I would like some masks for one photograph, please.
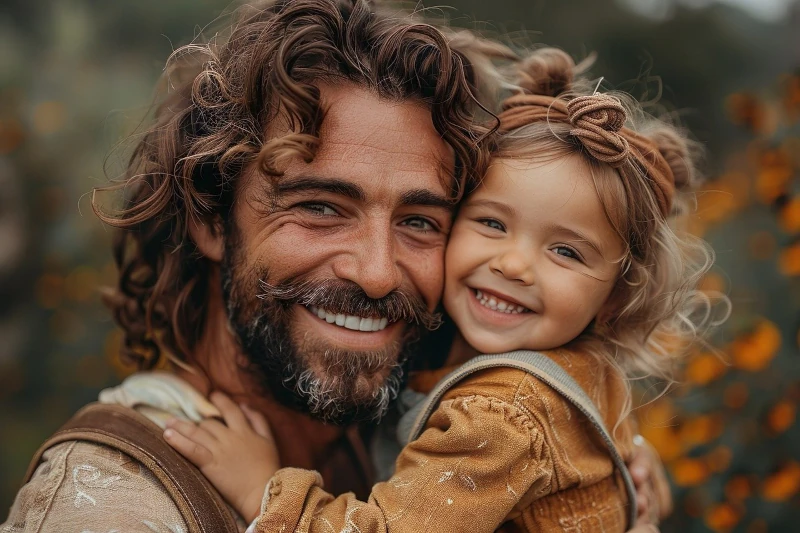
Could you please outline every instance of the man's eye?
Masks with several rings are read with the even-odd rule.
[[[419,231],[426,232],[436,230],[436,227],[428,220],[424,218],[418,217],[415,217],[404,220],[402,224],[409,227]]]
[[[500,222],[494,219],[486,218],[488,219],[480,219],[479,222],[484,225],[490,228],[505,232],[505,226]]]
[[[564,246],[558,246],[552,249],[557,254],[563,257],[576,260],[581,261],[581,258],[577,252],[571,248]]]
[[[333,208],[326,204],[318,203],[304,203],[299,205],[300,207],[314,215],[321,216],[334,216],[338,214]]]

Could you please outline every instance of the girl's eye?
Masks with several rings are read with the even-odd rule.
[[[338,214],[332,207],[326,204],[320,203],[304,203],[299,206],[314,215],[319,216],[334,216]]]
[[[577,253],[576,251],[571,248],[564,246],[557,246],[552,250],[557,254],[563,257],[580,261],[581,257]]]
[[[501,231],[505,231],[504,225],[500,222],[494,219],[480,219],[479,222],[487,227]]]
[[[403,221],[401,224],[412,228],[419,231],[426,232],[432,231],[436,229],[434,225],[428,220],[424,218],[418,217],[413,217]]]

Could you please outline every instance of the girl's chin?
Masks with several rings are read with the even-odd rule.
[[[477,334],[466,334],[462,333],[466,342],[480,354],[490,354],[503,353],[521,349],[519,344],[507,338],[498,338],[497,333],[482,332]]]

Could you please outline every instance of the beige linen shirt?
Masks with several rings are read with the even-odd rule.
[[[160,482],[141,464],[115,449],[97,444],[71,441],[57,445],[45,452],[43,459],[32,478],[19,492],[6,522],[0,528],[0,532],[119,533],[127,532],[158,533],[186,533],[188,529],[178,509]],[[116,387],[102,391],[99,398],[102,403],[117,404],[133,408],[163,428],[167,419],[177,417],[196,422],[208,417],[219,416],[219,411],[188,383],[169,373],[153,371],[135,374]],[[244,531],[246,524],[237,516],[240,531]]]

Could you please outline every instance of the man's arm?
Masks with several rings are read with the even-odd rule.
[[[172,533],[188,531],[186,525],[176,505],[159,481],[140,463],[121,452],[106,446],[82,442],[66,442],[55,446],[46,452],[41,463],[30,481],[20,489],[6,522],[0,528],[0,532],[46,532],[81,531],[98,532],[119,531]]]

